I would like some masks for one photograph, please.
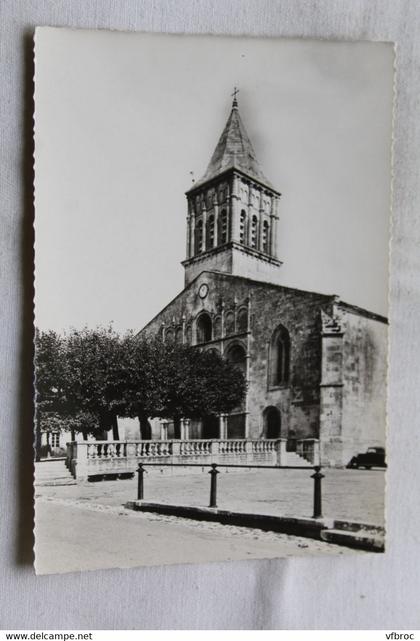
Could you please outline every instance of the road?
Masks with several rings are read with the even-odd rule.
[[[327,554],[356,554],[351,550],[323,542],[277,533],[171,517],[133,512],[122,507],[92,503],[87,504],[79,499],[51,497],[38,497],[36,504],[35,550],[37,574],[45,574],[111,568],[124,568],[146,565],[207,562]]]
[[[125,508],[125,503],[136,498],[137,479],[76,483],[60,460],[36,464],[36,565],[38,573],[51,573],[103,568],[267,558],[321,554],[353,554],[350,549],[309,539],[282,534],[160,515],[134,512]],[[279,470],[221,471],[218,480],[218,504],[220,508],[263,514],[278,514],[308,517],[312,514],[313,491],[312,470]],[[339,470],[327,469],[323,482],[323,516],[382,525],[384,508],[384,473],[380,470]],[[193,505],[207,505],[209,496],[209,475],[207,471],[188,474],[183,470],[161,470],[149,467],[145,480],[145,498],[152,501]]]

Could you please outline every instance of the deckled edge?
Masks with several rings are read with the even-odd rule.
[[[393,324],[391,284],[391,275],[394,221],[394,182],[395,174],[394,170],[395,150],[395,127],[398,97],[397,92],[398,54],[398,49],[397,42],[393,42],[393,71],[392,94],[391,133],[390,158],[390,180],[389,203],[389,224],[388,247],[388,268],[387,272],[388,284],[388,298],[387,302],[389,325],[388,323],[387,342],[386,385],[386,403],[385,426],[385,445],[387,468],[385,468],[384,489],[384,518],[385,540],[385,552],[387,551],[389,539],[388,536],[388,476],[389,460],[392,459],[392,453],[390,457],[389,441],[390,389],[391,357],[391,340]]]
[[[33,110],[32,121],[32,144],[33,156],[32,160],[33,180],[33,257],[34,261],[33,268],[33,359],[33,424],[32,428],[33,434],[33,476],[32,480],[33,486],[33,566],[35,574],[38,574],[36,564],[36,506],[35,465],[37,461],[37,453],[41,436],[38,432],[37,417],[37,404],[36,369],[35,365],[36,359],[36,263],[36,154],[35,150],[36,142],[36,41],[37,32],[40,27],[36,27],[32,37],[33,74],[32,79],[33,87],[32,106]]]

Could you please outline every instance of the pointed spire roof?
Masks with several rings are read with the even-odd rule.
[[[236,169],[255,179],[259,182],[273,189],[271,184],[264,175],[257,160],[256,155],[239,113],[238,102],[236,96],[237,91],[235,89],[231,112],[220,138],[211,158],[210,162],[204,175],[200,180],[194,183],[194,188],[210,180],[228,169]]]

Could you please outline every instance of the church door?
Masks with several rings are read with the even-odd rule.
[[[281,418],[280,411],[275,406],[270,406],[265,409],[263,413],[264,433],[264,437],[268,439],[275,439],[280,438],[281,432]]]

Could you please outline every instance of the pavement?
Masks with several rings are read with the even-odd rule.
[[[137,479],[76,484],[68,474],[63,461],[36,464],[36,569],[39,574],[103,568],[179,563],[187,563],[327,554],[353,554],[357,552],[333,544],[284,534],[163,515],[134,512],[123,507],[127,502],[136,498]],[[278,515],[311,516],[313,485],[311,470],[272,470],[228,471],[224,470],[218,475],[218,506],[223,509]],[[324,517],[383,525],[384,473],[379,470],[327,470],[323,482]],[[145,498],[149,501],[207,506],[209,497],[209,475],[206,471],[194,474],[163,474],[155,468],[145,475]]]

